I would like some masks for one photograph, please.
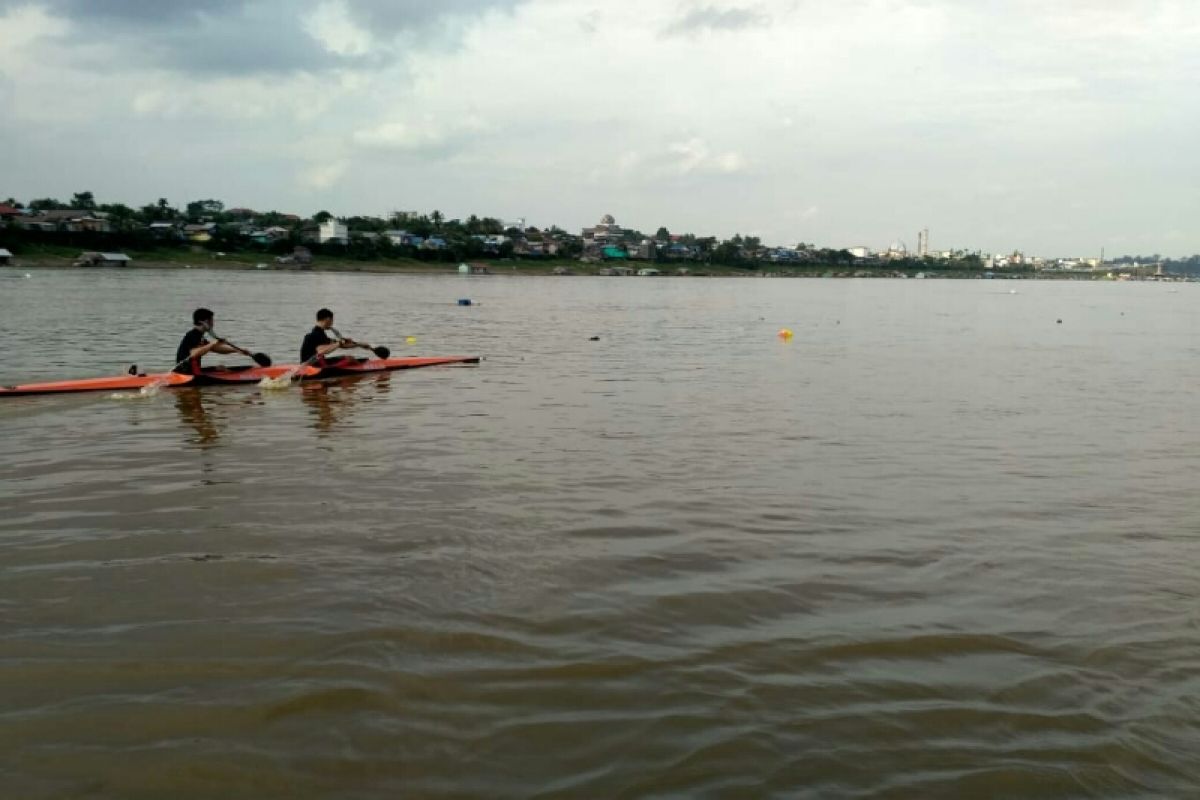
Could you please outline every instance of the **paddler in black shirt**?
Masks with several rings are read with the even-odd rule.
[[[331,366],[349,356],[330,356],[337,349],[352,349],[356,348],[371,349],[369,345],[357,343],[349,339],[331,338],[328,333],[332,328],[334,315],[332,311],[326,308],[320,308],[316,315],[316,325],[303,339],[300,356],[302,363],[314,363],[320,366]],[[333,334],[340,336],[334,329]]]
[[[209,341],[205,336],[213,331],[214,313],[207,308],[198,308],[193,313],[193,328],[184,335],[177,349],[175,372],[186,374],[199,374],[201,370],[201,358],[211,352],[222,354],[241,354],[252,357],[250,352],[235,346],[218,337],[213,341]]]

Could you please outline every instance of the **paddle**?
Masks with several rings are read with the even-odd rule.
[[[251,352],[217,335],[211,328],[207,328],[206,332],[212,334],[216,342],[227,345],[242,354],[250,358],[260,367],[270,367],[273,363],[270,357],[264,353],[258,352]],[[188,363],[192,360],[190,354],[189,357],[179,362],[171,368],[170,372],[173,372],[182,366]]]
[[[289,387],[294,379],[298,376],[302,379],[302,372],[325,355],[318,352],[300,364],[277,377],[273,378],[267,377],[260,382],[260,387],[267,389],[281,389]],[[360,347],[368,349],[380,359],[387,359],[390,355],[390,350],[383,346],[375,347],[344,338],[337,329],[330,327],[329,329],[339,342],[346,342],[348,347]]]
[[[253,353],[216,335],[211,328],[206,325],[205,332],[212,334],[216,342],[224,344],[240,353],[249,357],[260,367],[271,367],[272,361],[268,355],[259,352]],[[169,381],[171,374],[184,365],[189,363],[192,359],[191,355],[174,365],[167,374],[142,387],[139,392],[145,396],[151,396],[157,394],[158,389]],[[137,375],[137,368],[134,364],[128,371],[132,375]]]
[[[348,342],[351,347],[361,347],[369,350],[375,354],[379,359],[387,359],[390,355],[390,349],[384,346],[373,347],[368,344],[355,342],[353,340],[345,339],[336,328],[330,327],[330,330],[339,340]]]
[[[250,352],[226,340],[218,339],[239,352],[249,357],[260,367],[268,367],[272,366],[272,360],[267,354],[260,352]]]

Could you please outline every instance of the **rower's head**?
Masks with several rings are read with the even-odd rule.
[[[324,329],[328,329],[332,326],[334,317],[333,312],[327,308],[322,308],[317,311],[316,318],[317,325]]]
[[[214,312],[206,308],[196,308],[193,313],[193,324],[198,327],[203,327],[210,330],[213,326]]]

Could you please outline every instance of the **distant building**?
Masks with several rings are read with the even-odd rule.
[[[392,245],[398,247],[402,246],[419,247],[423,241],[423,237],[412,234],[404,230],[386,230],[383,234]]]
[[[8,250],[0,247],[0,266],[6,266],[10,264],[12,259],[12,253]]]
[[[629,248],[629,257],[633,259],[651,261],[656,259],[657,253],[657,246],[655,242],[649,239],[643,239],[637,246]]]
[[[14,220],[18,226],[30,230],[72,232],[109,232],[113,229],[105,213],[84,210],[63,210],[47,211],[37,214],[19,217]]]
[[[131,262],[131,258],[124,253],[106,252],[83,252],[72,265],[78,267],[125,267]]]
[[[604,250],[618,247],[622,243],[624,236],[624,231],[611,214],[605,214],[596,226],[582,229],[582,235],[584,252],[585,256],[596,256],[613,257],[606,254]]]
[[[203,243],[211,241],[216,231],[217,226],[212,223],[205,223],[203,224],[188,224],[183,227],[183,235],[190,241],[196,243]]]
[[[870,249],[864,246],[856,246],[848,248],[848,251],[854,258],[866,258],[871,255]]]
[[[348,229],[345,223],[339,221],[335,218],[330,218],[318,226],[317,239],[319,243],[324,244],[328,243],[341,244],[346,244],[349,240],[349,234]]]

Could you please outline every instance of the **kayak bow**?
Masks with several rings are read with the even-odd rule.
[[[98,391],[121,391],[138,390],[156,383],[166,388],[213,385],[255,384],[266,378],[277,378],[296,368],[298,380],[307,381],[433,366],[459,364],[478,364],[480,359],[476,356],[446,356],[442,357],[407,357],[401,358],[347,359],[324,367],[291,365],[220,367],[205,369],[200,374],[166,373],[129,375],[25,384],[13,386],[0,386],[0,397],[6,397]]]

